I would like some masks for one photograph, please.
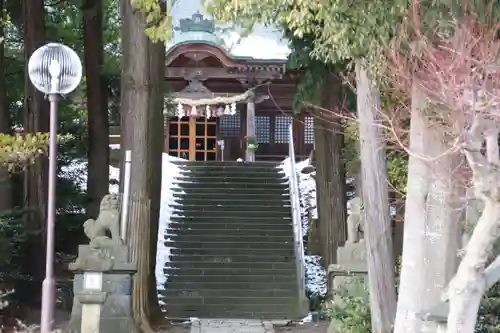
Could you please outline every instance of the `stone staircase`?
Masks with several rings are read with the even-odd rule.
[[[165,290],[160,293],[160,302],[168,318],[229,318],[294,319],[303,316],[305,309],[301,309],[297,275],[299,271],[295,260],[293,227],[287,178],[276,163],[260,162],[249,163],[227,162],[184,162],[175,162],[180,169],[180,174],[174,181],[173,194],[176,200],[171,206],[174,212],[168,227],[165,245],[171,248],[170,260],[164,269],[167,279]]]

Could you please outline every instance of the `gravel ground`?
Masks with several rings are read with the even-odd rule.
[[[275,326],[275,333],[327,333],[327,330],[329,323],[328,321],[321,321],[315,325],[314,323],[294,324],[290,324],[286,326]],[[174,322],[167,322],[154,328],[159,333],[190,333],[190,323]],[[39,310],[33,310],[27,318],[24,318],[23,322],[26,326],[20,331],[22,332],[39,333],[39,329],[38,325],[40,316]],[[64,328],[69,319],[69,313],[57,310],[56,313],[56,328],[59,329]],[[11,330],[0,330],[0,332],[8,332]]]
[[[291,324],[287,326],[275,327],[275,333],[327,333],[329,322],[325,321],[322,321],[315,325],[313,323],[297,324]],[[162,333],[190,333],[190,324],[174,323],[170,323],[157,328],[157,332]]]
[[[320,321],[320,322],[316,324],[310,323],[291,325],[280,327],[275,327],[275,332],[278,333],[327,333],[327,329],[329,325],[329,321]]]
[[[180,322],[170,322],[172,323],[167,323],[156,327],[156,331],[159,333],[189,333],[190,331],[190,324],[184,324]]]

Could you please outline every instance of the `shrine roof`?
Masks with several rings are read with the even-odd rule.
[[[237,28],[228,28],[223,25],[218,24],[209,16],[204,15],[199,8],[199,0],[184,0],[173,7],[173,15],[174,21],[178,22],[173,28],[173,37],[167,44],[167,56],[174,54],[180,55],[177,50],[181,47],[184,51],[187,45],[195,45],[199,48],[204,45],[207,52],[213,55],[218,54],[227,61],[230,60],[242,64],[280,64],[285,63],[291,50],[282,39],[282,34],[279,30],[274,31],[269,28],[254,26],[251,32],[244,32],[245,37],[241,37],[242,31],[238,32]],[[198,8],[194,13],[191,10]],[[214,50],[215,47],[218,51]]]
[[[181,55],[186,55],[194,59],[197,57],[201,59],[207,56],[212,56],[219,60],[224,67],[232,68],[238,71],[248,71],[275,70],[284,71],[284,68],[287,61],[286,59],[260,59],[247,56],[236,56],[231,54],[224,48],[211,41],[199,40],[195,40],[191,41],[187,40],[176,44],[170,47],[166,53],[165,65],[168,67]]]

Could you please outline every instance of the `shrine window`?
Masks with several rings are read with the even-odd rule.
[[[276,116],[275,119],[275,136],[274,134],[275,143],[288,143],[289,141],[289,127],[293,120],[292,116]]]
[[[307,144],[314,144],[315,139],[314,128],[314,121],[313,117],[305,117],[304,120],[304,143]]]
[[[219,133],[221,137],[237,137],[241,135],[241,115],[238,109],[234,115],[224,115],[219,118]]]
[[[269,143],[270,141],[270,117],[268,116],[256,116],[255,119],[255,131],[256,139],[258,143]]]

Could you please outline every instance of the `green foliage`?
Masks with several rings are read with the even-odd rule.
[[[45,133],[40,133],[21,135],[12,135],[0,133],[0,165],[6,165],[10,170],[18,166],[26,165],[32,163],[36,157],[43,153],[48,148],[48,135]]]
[[[301,38],[297,38],[290,29],[285,29],[285,37],[289,39],[291,43],[291,49],[292,51],[288,58],[288,67],[292,69],[300,69],[304,71],[300,78],[294,98],[294,110],[299,111],[304,103],[317,104],[321,98],[322,88],[328,74],[330,74],[330,66],[323,62],[311,57],[312,44],[314,40],[313,36],[309,35],[304,36]]]
[[[325,314],[332,320],[334,329],[331,333],[371,333],[371,318],[369,302],[369,295],[367,286],[363,278],[357,277],[351,277],[343,287],[337,289],[333,291],[336,301],[332,301],[325,305]]]
[[[394,188],[390,190],[395,190],[402,194],[406,194],[407,183],[408,169],[408,154],[397,151],[387,151],[387,168],[389,184]]]
[[[369,300],[369,295],[367,287],[363,279],[359,278],[354,280],[345,287],[335,290],[334,293],[341,301],[337,303],[332,302],[325,304],[324,311],[327,316],[337,323],[338,329],[331,332],[354,333],[367,333],[371,332]],[[475,333],[500,333],[500,318],[498,315],[500,312],[500,284],[496,283],[487,293],[483,298],[480,305]],[[400,267],[400,257],[397,261],[397,266]]]
[[[341,62],[380,51],[382,45],[386,45],[395,33],[398,27],[397,23],[401,22],[407,13],[408,1],[404,0],[376,1],[355,1],[337,0],[326,2],[311,1],[273,0],[207,0],[206,4],[210,12],[218,19],[225,22],[233,22],[245,26],[250,26],[256,23],[270,24],[287,27],[298,40],[308,36],[314,36],[309,52],[313,58],[332,64]]]
[[[408,155],[403,152],[395,150],[387,150],[387,164],[388,180],[392,189],[402,194],[406,194],[408,162]],[[359,144],[358,125],[356,121],[347,121],[343,123],[345,144],[342,154],[348,175],[354,176],[360,171],[360,163],[358,149]]]
[[[347,176],[356,177],[360,169],[359,150],[359,144],[358,125],[356,121],[344,121],[342,124],[344,136],[344,146],[342,152],[342,157],[344,161],[346,169]]]
[[[259,145],[257,139],[254,137],[245,137],[245,144],[247,149],[252,151],[256,151],[257,150]]]
[[[23,135],[13,135],[0,133],[0,165],[4,165],[11,171],[19,167],[24,167],[34,162],[36,158],[47,151],[49,135],[46,133],[30,133]],[[63,144],[72,139],[72,135],[58,135],[58,143]]]
[[[23,210],[19,209],[12,209],[12,210],[0,212],[0,272],[6,273],[12,276],[21,275],[20,258],[21,247],[26,238],[26,234],[24,232],[24,222],[23,215],[31,210],[27,209]]]
[[[48,133],[38,133],[23,135],[0,135],[0,163],[11,168],[13,208],[0,213],[0,327],[2,323],[2,306],[7,296],[10,303],[35,302],[40,289],[40,282],[32,278],[33,257],[31,249],[35,231],[31,225],[29,234],[24,220],[28,213],[39,212],[44,206],[23,208],[25,203],[22,174],[17,172],[30,163],[38,156],[47,152],[48,144]],[[80,168],[75,168],[75,160],[86,158],[86,125],[87,111],[84,104],[75,102],[85,101],[85,80],[71,96],[60,100],[58,118],[58,133],[65,133],[58,136],[58,176],[56,190],[57,204],[56,243],[56,278],[60,279],[57,268],[61,267],[60,258],[77,251],[77,244],[82,244],[86,239],[81,226],[86,218],[84,211],[86,200],[85,185],[86,179],[82,173],[86,171],[86,164],[82,164]],[[9,112],[10,123],[19,127],[24,123],[25,75],[24,43],[21,31],[22,20],[21,1],[8,1],[6,5],[8,20],[4,21],[5,38],[3,42],[5,57],[5,81],[6,106]],[[45,1],[45,19],[47,40],[61,42],[73,48],[83,60],[83,35],[81,1]],[[119,0],[104,0],[105,12],[104,26],[105,60],[103,69],[109,89],[114,95],[119,97],[120,79],[120,25]],[[110,100],[112,109],[116,109],[118,97]],[[16,289],[13,295],[4,295],[4,289]],[[59,279],[57,285],[58,294],[61,288]],[[9,309],[17,308],[13,305]]]
[[[478,320],[476,326],[475,333],[500,333],[500,319],[499,315],[500,311],[500,284],[497,283],[489,290],[483,298],[480,305],[478,316]]]
[[[146,27],[145,32],[151,40],[156,42],[161,41],[165,41],[171,38],[172,30],[172,22],[171,9],[176,0],[168,0],[164,2],[156,0],[130,0],[133,7],[143,12],[146,18]],[[166,8],[162,8],[162,2]]]

